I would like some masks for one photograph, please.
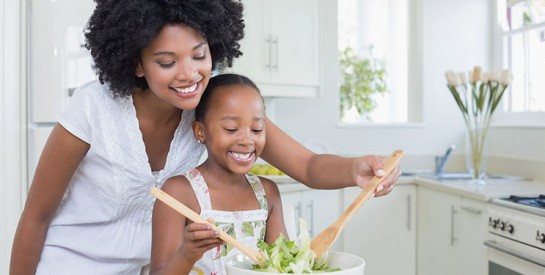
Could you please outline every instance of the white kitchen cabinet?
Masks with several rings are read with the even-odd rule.
[[[340,205],[341,203],[339,190],[324,190],[306,189],[286,192],[282,192],[281,195],[283,204],[289,203],[293,205],[295,209],[295,217],[304,219],[308,225],[310,235],[314,236],[318,234],[337,219],[340,213]],[[339,250],[341,244],[337,241],[331,248],[333,250]],[[297,225],[297,232],[298,230],[298,223]]]
[[[279,96],[288,97],[299,96],[308,97],[317,95],[319,84],[320,63],[319,52],[320,45],[319,32],[319,23],[320,1],[312,0],[244,0],[245,37],[241,42],[241,49],[243,55],[234,61],[234,66],[230,70],[250,77],[260,88],[263,96]]]
[[[416,271],[416,223],[417,187],[411,184],[400,184],[387,196],[371,199],[366,202],[352,218],[345,227],[343,235],[344,251],[362,257],[366,263],[366,274],[395,274],[414,275]],[[347,208],[360,193],[361,189],[356,187],[344,189],[343,194],[344,208]]]
[[[48,123],[55,122],[67,104],[75,88],[89,81],[96,79],[96,76],[92,69],[92,59],[88,51],[81,46],[84,42],[83,30],[95,6],[94,0],[82,0],[78,1],[68,0],[47,1],[43,0],[31,0],[29,6],[29,23],[30,27],[29,48],[29,80],[30,95],[29,99],[31,114],[30,119],[32,123]]]
[[[418,275],[455,274],[488,274],[487,250],[483,243],[486,239],[487,231],[486,202],[481,202],[458,195],[432,189],[420,186],[418,193],[419,200],[418,205]]]

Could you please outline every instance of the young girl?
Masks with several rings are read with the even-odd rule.
[[[74,95],[64,114],[60,116],[46,144],[40,157],[14,239],[10,268],[12,274],[139,274],[142,267],[149,263],[151,247],[151,213],[154,200],[148,190],[154,186],[162,186],[166,179],[183,173],[196,166],[204,147],[196,141],[191,130],[195,109],[208,83],[212,70],[228,66],[241,54],[238,41],[243,37],[242,5],[239,1],[218,0],[186,1],[164,0],[98,0],[85,32],[86,46],[90,51],[99,80],[83,85]],[[381,176],[384,158],[373,156],[353,158],[314,154],[287,135],[266,118],[267,140],[261,157],[295,179],[313,188],[339,188],[357,185],[364,186],[374,174]],[[377,196],[389,193],[397,181],[399,169],[385,179],[384,188]]]
[[[217,227],[249,246],[257,250],[257,240],[263,240],[271,244],[280,234],[287,235],[283,220],[281,201],[277,186],[270,180],[247,174],[263,150],[266,139],[265,110],[263,101],[255,84],[243,76],[232,74],[224,74],[212,78],[197,108],[193,128],[196,139],[207,147],[208,157],[204,163],[184,174],[167,180],[162,189],[206,218],[214,221]],[[153,209],[153,227],[151,271],[158,274],[189,274],[192,270],[197,274],[224,274],[224,257],[239,252],[227,245],[223,245],[216,232],[204,224],[192,223],[180,214],[158,200]]]

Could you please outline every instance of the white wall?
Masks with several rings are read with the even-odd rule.
[[[411,13],[411,16],[421,16],[421,41],[417,42],[421,47],[421,59],[423,122],[419,124],[379,126],[349,127],[338,127],[338,70],[336,58],[337,48],[335,39],[336,27],[334,16],[336,11],[335,0],[324,0],[323,31],[329,35],[323,38],[322,48],[324,67],[322,97],[314,99],[276,99],[275,120],[284,130],[303,143],[315,139],[322,139],[341,154],[389,154],[393,149],[402,148],[411,156],[426,156],[416,164],[405,161],[404,165],[412,168],[423,163],[432,166],[432,155],[442,155],[450,144],[456,143],[458,148],[454,153],[460,156],[464,153],[464,126],[462,117],[451,95],[447,89],[444,74],[446,70],[468,71],[476,65],[480,65],[485,69],[490,69],[492,56],[491,33],[493,18],[490,6],[493,1],[487,0],[420,0],[420,15]],[[490,172],[500,168],[514,173],[522,171],[520,168],[506,169],[521,162],[537,168],[545,162],[545,129],[497,129],[490,129],[491,150]],[[463,157],[454,157],[459,160],[458,166],[463,165]],[[532,140],[542,140],[541,144],[534,142],[532,147]],[[495,169],[494,163],[499,164]]]
[[[23,186],[26,181],[25,174],[25,117],[24,113],[25,91],[21,75],[25,68],[23,55],[24,49],[21,43],[24,38],[24,32],[21,25],[21,0],[0,0],[0,124],[0,274],[8,274],[9,261],[13,237],[22,207],[22,203],[26,192]]]

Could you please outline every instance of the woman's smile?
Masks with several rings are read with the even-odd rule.
[[[194,96],[199,93],[201,86],[201,81],[197,82],[196,82],[189,86],[181,87],[173,87],[171,88],[175,93],[177,96],[185,98],[189,98]]]

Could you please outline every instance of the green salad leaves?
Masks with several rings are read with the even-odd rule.
[[[327,261],[327,253],[317,260],[316,255],[310,248],[311,240],[306,223],[300,218],[300,232],[298,238],[294,241],[289,241],[282,234],[277,238],[274,243],[270,245],[261,240],[258,245],[264,256],[265,263],[263,267],[254,264],[254,270],[266,272],[289,273],[318,273],[336,271],[340,268],[329,268]]]

